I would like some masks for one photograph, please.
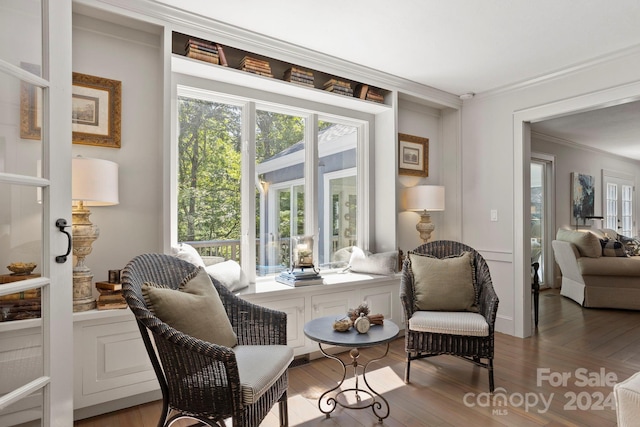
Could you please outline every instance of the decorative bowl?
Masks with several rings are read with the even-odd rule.
[[[11,271],[13,275],[26,275],[30,274],[35,269],[37,265],[35,263],[31,263],[15,262],[17,263],[12,263],[6,268]]]

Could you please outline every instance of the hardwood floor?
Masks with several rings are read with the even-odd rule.
[[[612,390],[613,377],[620,382],[640,370],[640,312],[619,310],[584,309],[551,289],[540,294],[540,324],[534,337],[523,339],[496,333],[495,370],[496,392],[492,398],[488,393],[488,380],[486,371],[454,357],[444,356],[412,362],[411,385],[404,384],[404,355],[402,338],[393,342],[388,356],[368,371],[367,378],[370,384],[388,400],[391,408],[390,416],[383,421],[385,426],[616,426],[616,419]],[[327,419],[318,411],[317,400],[323,391],[335,385],[341,374],[341,369],[335,361],[322,358],[290,370],[289,416],[290,426],[333,426],[348,427],[376,425],[377,419],[370,410],[348,410],[339,408]],[[160,411],[160,402],[154,402],[124,410],[76,422],[77,427],[155,427]],[[261,424],[266,427],[279,426],[276,407]],[[361,350],[361,361],[380,354],[381,348]],[[554,383],[562,375],[569,376],[562,384]],[[182,422],[173,425],[185,426],[190,423]]]

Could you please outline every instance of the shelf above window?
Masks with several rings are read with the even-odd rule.
[[[331,93],[320,89],[305,87],[281,80],[252,74],[236,69],[221,66],[174,54],[172,57],[171,68],[173,72],[236,85],[312,101],[372,114],[382,113],[390,110],[392,106],[389,105]]]

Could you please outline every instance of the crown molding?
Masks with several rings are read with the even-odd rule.
[[[461,108],[462,102],[456,95],[373,69],[328,55],[294,44],[260,34],[217,20],[199,15],[185,10],[148,0],[75,0],[75,3],[98,8],[109,8],[112,13],[124,13],[152,20],[157,24],[171,24],[176,31],[195,31],[208,36],[221,43],[240,49],[255,52],[265,56],[358,81],[363,81],[385,89],[408,93],[418,98],[446,107],[457,109]]]
[[[535,131],[531,131],[531,139],[535,138],[539,140],[561,145],[574,149],[578,149],[583,151],[587,151],[599,155],[603,155],[623,161],[636,163],[640,165],[640,161],[609,152],[593,147],[577,143],[567,139],[554,136]]]
[[[539,76],[486,91],[476,95],[475,98],[483,99],[500,95],[549,82],[558,79],[566,77],[591,69],[595,68],[601,64],[615,60],[640,54],[640,45],[635,45],[609,53],[551,72],[543,74]]]

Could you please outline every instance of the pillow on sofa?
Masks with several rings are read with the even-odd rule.
[[[224,286],[228,289],[233,292],[243,289],[249,286],[249,281],[241,267],[236,261],[230,260],[222,262],[205,267],[206,272],[219,281]]]
[[[142,284],[142,293],[148,308],[160,319],[177,330],[198,339],[227,347],[234,347],[237,343],[237,337],[233,330],[221,300],[207,273],[203,268],[199,268],[194,276],[189,277],[177,290],[170,289],[161,284],[147,283]]]
[[[195,248],[188,244],[181,243],[176,247],[172,247],[171,254],[183,260],[200,267],[205,267],[205,264],[200,255]]]
[[[622,235],[618,234],[618,239],[624,247],[628,256],[640,256],[640,238],[636,237],[629,237]]]
[[[597,258],[602,256],[602,247],[600,243],[600,239],[594,234],[588,231],[559,229],[555,239],[569,242],[575,245],[582,256],[593,258]]]
[[[464,252],[458,256],[440,259],[429,256],[409,252],[410,267],[414,277],[414,282],[416,306],[417,310],[442,311],[467,311],[478,312],[474,285],[475,275],[472,253]]]
[[[623,244],[617,240],[613,239],[605,238],[600,240],[602,248],[602,255],[606,257],[627,257],[627,252]]]

